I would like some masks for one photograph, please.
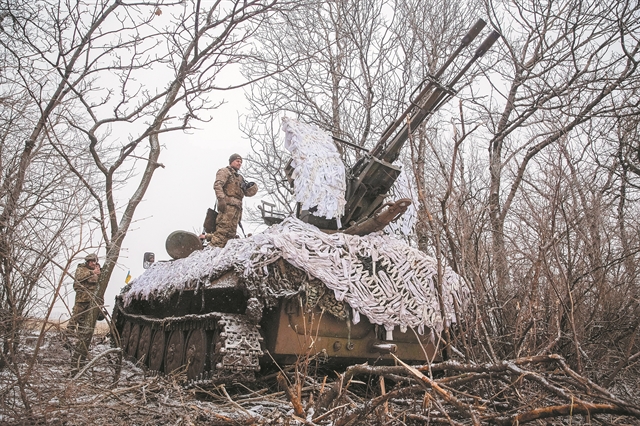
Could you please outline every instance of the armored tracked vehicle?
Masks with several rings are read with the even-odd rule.
[[[404,114],[389,126],[374,149],[362,157],[347,174],[343,221],[315,216],[313,209],[298,208],[298,218],[285,218],[262,206],[262,215],[269,227],[264,233],[230,241],[225,248],[202,248],[197,236],[180,233],[168,241],[168,250],[175,260],[155,263],[117,297],[113,317],[123,351],[152,370],[166,372],[184,368],[189,379],[218,381],[251,380],[264,362],[291,363],[300,357],[309,355],[328,362],[345,364],[366,361],[373,363],[391,363],[395,356],[411,364],[439,358],[437,337],[444,324],[455,322],[455,313],[464,308],[469,294],[461,278],[448,269],[439,277],[436,262],[407,245],[377,233],[406,210],[412,200],[403,199],[390,203],[383,202],[401,170],[393,164],[411,132],[455,94],[454,86],[471,65],[490,48],[499,36],[494,30],[446,84],[439,81],[456,57],[478,36],[486,23],[479,20],[438,72],[426,80]]]
[[[248,298],[236,273],[230,272],[210,283],[211,287],[199,290],[189,289],[173,294],[167,301],[159,302],[155,299],[135,301],[125,308],[121,296],[117,300],[114,316],[121,334],[122,350],[130,357],[140,362],[152,370],[170,372],[185,366],[187,377],[192,380],[233,381],[252,381],[262,362],[276,362],[281,365],[294,363],[299,357],[309,355],[317,357],[319,361],[339,364],[363,362],[382,363],[393,361],[391,353],[406,361],[423,363],[427,358],[434,360],[436,351],[429,333],[419,335],[410,330],[403,333],[396,331],[390,339],[383,327],[373,324],[364,316],[357,325],[349,322],[317,307],[311,308],[298,297],[284,298],[273,308],[265,310],[260,318],[260,304],[256,299]],[[276,268],[292,268],[283,262],[273,266]]]

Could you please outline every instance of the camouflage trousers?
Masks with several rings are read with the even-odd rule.
[[[210,245],[217,247],[224,247],[228,240],[235,238],[237,233],[237,227],[242,215],[242,209],[243,208],[231,205],[227,205],[225,210],[223,213],[219,213],[216,219],[216,229],[211,236]]]
[[[94,331],[92,326],[93,320],[93,316],[98,316],[98,308],[104,303],[96,297],[98,287],[97,283],[86,285],[78,284],[73,286],[76,291],[74,307],[67,328],[77,340],[75,351],[81,358],[85,358],[88,354],[88,348],[85,342],[89,341]]]

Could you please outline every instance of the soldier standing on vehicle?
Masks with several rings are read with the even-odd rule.
[[[210,245],[220,247],[224,247],[228,240],[236,237],[237,228],[242,216],[242,201],[245,196],[252,197],[259,191],[257,185],[253,182],[246,182],[242,176],[238,173],[242,165],[242,157],[238,154],[233,154],[229,159],[229,165],[218,170],[214,184],[214,189],[217,199],[217,205],[218,215],[216,219],[216,228],[213,234],[201,234],[201,238],[210,239]]]
[[[97,308],[102,305],[102,301],[97,298],[98,287],[98,283],[101,271],[96,254],[90,254],[85,257],[85,262],[78,265],[75,274],[74,288],[75,292],[75,303],[73,309],[71,318],[68,325],[68,329],[74,332],[79,341],[78,344],[82,344],[84,335],[88,332],[93,333],[93,329],[88,325],[92,309]],[[88,353],[88,348],[75,348],[84,359]]]

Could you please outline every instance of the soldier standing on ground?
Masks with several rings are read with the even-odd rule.
[[[93,329],[88,326],[89,320],[93,310],[102,305],[102,301],[97,299],[98,285],[101,270],[98,262],[98,258],[96,254],[90,254],[85,257],[85,262],[78,265],[75,274],[74,288],[75,292],[75,302],[68,328],[73,331],[78,339],[78,347],[76,347],[76,354],[82,358],[86,358],[88,351],[83,342],[86,333],[93,333]]]
[[[217,171],[214,189],[217,199],[218,215],[216,221],[216,229],[213,234],[205,234],[200,237],[210,240],[210,245],[220,247],[224,247],[228,240],[236,237],[238,223],[240,222],[242,215],[242,201],[245,196],[251,197],[257,193],[258,189],[257,185],[253,182],[246,182],[242,176],[238,173],[242,165],[242,157],[238,154],[233,154],[229,159],[229,165]]]

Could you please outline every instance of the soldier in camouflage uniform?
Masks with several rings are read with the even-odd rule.
[[[257,185],[253,182],[246,182],[242,176],[238,173],[242,165],[242,157],[238,154],[233,154],[229,159],[229,166],[223,168],[217,171],[214,189],[217,199],[218,215],[216,221],[216,229],[213,234],[205,234],[204,237],[209,240],[212,246],[224,247],[228,240],[236,237],[237,228],[242,216],[242,201],[245,196],[251,197],[257,193],[258,189]]]
[[[84,346],[83,342],[85,333],[93,333],[93,329],[88,329],[89,316],[92,312],[92,308],[102,305],[102,301],[97,299],[98,286],[98,282],[100,274],[100,266],[98,262],[98,258],[96,254],[91,254],[85,257],[85,262],[78,265],[75,274],[74,288],[75,292],[75,303],[73,309],[71,318],[68,325],[68,329],[74,332],[79,340],[78,344]],[[83,358],[88,354],[88,348],[76,348],[80,353]]]

